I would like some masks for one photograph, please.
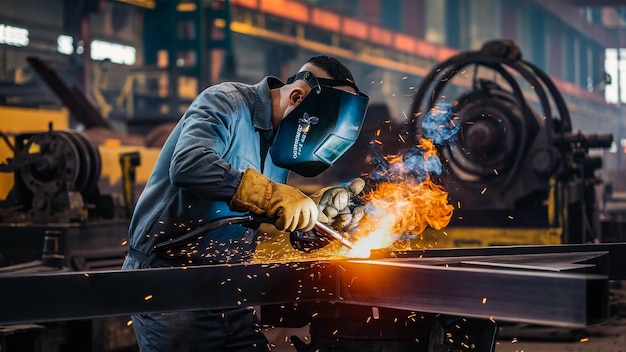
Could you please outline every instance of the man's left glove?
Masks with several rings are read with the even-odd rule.
[[[321,189],[309,197],[318,205],[319,213],[319,221],[328,225],[339,231],[346,232],[351,232],[356,228],[364,215],[364,210],[358,201],[358,196],[363,190],[365,186],[365,181],[360,178],[356,178],[351,181],[349,185],[328,187]]]

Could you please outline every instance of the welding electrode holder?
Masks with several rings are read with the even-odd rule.
[[[306,252],[310,252],[318,250],[326,246],[332,242],[328,238],[323,236],[318,233],[314,229],[309,231],[293,231],[289,233],[290,243],[293,248],[299,251]]]

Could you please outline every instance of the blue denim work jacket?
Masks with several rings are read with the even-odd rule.
[[[245,168],[254,168],[276,182],[286,183],[288,171],[274,165],[268,152],[273,136],[270,90],[282,86],[282,82],[273,77],[267,77],[255,85],[232,82],[224,83],[209,87],[196,97],[171,133],[162,149],[149,179],[135,207],[129,228],[130,246],[135,250],[148,255],[157,243],[181,236],[210,221],[231,215],[242,215],[229,209],[228,205],[240,182]],[[158,258],[177,264],[204,264],[240,261],[248,254],[240,253],[242,244],[246,251],[254,251],[254,246],[251,231],[240,225],[229,225],[206,233],[195,240],[173,249],[158,254]],[[123,268],[137,268],[142,266],[128,257]]]

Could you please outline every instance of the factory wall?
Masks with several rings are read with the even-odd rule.
[[[499,38],[510,38],[519,45],[525,59],[535,64],[556,79],[570,107],[574,129],[589,133],[613,133],[616,141],[616,150],[605,153],[605,170],[620,170],[626,163],[620,143],[626,137],[626,128],[620,108],[603,102],[602,93],[604,50],[600,40],[580,31],[574,26],[531,0],[511,2],[503,0],[466,1],[458,0],[404,0],[392,1],[367,0],[363,1],[311,1],[311,6],[338,14],[358,26],[369,25],[451,51],[476,50],[486,41]],[[286,17],[280,13],[259,13],[245,5],[253,2],[232,1],[232,49],[236,66],[235,75],[219,75],[212,83],[233,78],[253,83],[269,73],[283,79],[299,68],[302,61],[312,55],[327,51],[340,57],[352,67],[362,89],[371,96],[373,103],[389,105],[391,119],[399,123],[406,121],[415,90],[427,72],[443,58],[436,58],[429,52],[408,52],[396,42],[390,46],[368,43],[369,38],[358,38],[356,31],[334,32]],[[121,63],[111,59],[87,61],[76,51],[80,46],[77,39],[73,42],[72,55],[60,54],[59,36],[64,34],[77,38],[82,34],[73,14],[63,8],[74,0],[55,1],[37,0],[28,1],[6,0],[0,3],[0,24],[29,29],[29,43],[25,46],[0,44],[0,81],[4,88],[20,86],[37,79],[25,60],[27,56],[36,55],[53,62],[55,66],[72,84],[88,86],[87,94],[105,115],[116,109],[128,112],[127,105],[115,106],[118,99],[127,104],[129,78],[135,90],[139,86],[137,78],[138,72],[147,70],[146,62],[162,64],[156,57],[145,57],[152,28],[144,28],[145,14],[152,10],[113,0],[104,1],[104,11],[89,14],[88,36],[92,39],[134,48],[133,63]],[[46,88],[38,88],[48,96],[32,94],[6,97],[5,104],[60,105]],[[255,15],[266,20],[265,29],[255,22],[248,26],[256,32],[241,31],[242,17]],[[197,82],[183,81],[179,86],[188,98],[202,88]],[[164,97],[171,95],[159,77],[158,88],[145,84],[143,88]],[[260,30],[271,31],[273,26],[291,38],[287,42],[281,38],[259,35]],[[305,38],[297,38],[303,27]],[[246,9],[241,18],[236,15]]]

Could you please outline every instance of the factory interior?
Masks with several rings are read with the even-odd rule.
[[[626,0],[1,0],[0,5],[0,285],[0,352],[34,351],[138,352],[131,314],[253,306],[272,352],[392,351],[454,352],[626,351]],[[129,224],[133,211],[168,136],[193,100],[206,88],[230,80],[254,85],[268,75],[286,82],[309,57],[322,54],[336,57],[348,66],[369,103],[356,141],[329,169],[311,178],[290,172],[287,183],[308,195],[323,187],[362,178],[367,183],[362,195],[370,209],[355,233],[328,237],[323,248],[300,250],[290,243],[289,234],[265,223],[258,228],[258,244],[251,262],[120,271],[129,249]]]

